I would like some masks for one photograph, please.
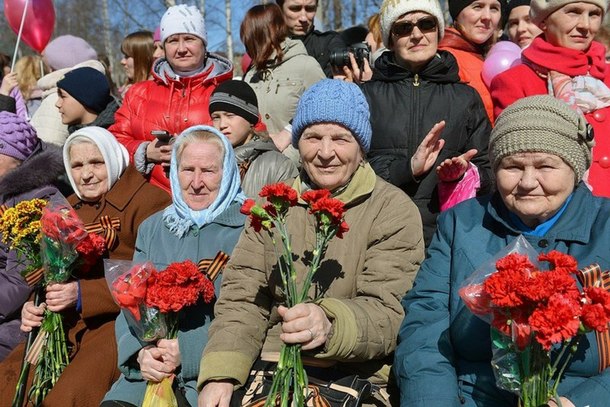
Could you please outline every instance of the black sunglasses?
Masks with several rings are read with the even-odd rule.
[[[407,36],[411,34],[415,26],[422,32],[430,32],[435,30],[437,26],[437,23],[435,19],[430,17],[426,17],[421,19],[420,19],[414,23],[405,21],[394,24],[391,29],[392,34],[399,36]]]

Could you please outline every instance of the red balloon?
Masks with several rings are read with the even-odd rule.
[[[40,53],[44,50],[50,39],[54,29],[55,19],[55,12],[52,0],[29,0],[21,38],[30,47]],[[7,20],[12,30],[18,35],[26,0],[4,0],[4,12]]]

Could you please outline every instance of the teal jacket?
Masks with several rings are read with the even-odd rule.
[[[134,262],[139,263],[149,260],[159,269],[165,269],[170,263],[183,261],[187,259],[197,262],[202,259],[212,259],[220,250],[230,255],[243,229],[245,218],[239,211],[241,205],[235,202],[212,223],[197,229],[192,227],[184,238],[179,238],[169,232],[162,219],[163,212],[156,213],[141,224],[138,232]],[[183,310],[179,317],[179,325],[178,340],[182,363],[177,372],[177,381],[184,383],[187,399],[192,406],[197,406],[197,397],[196,384],[202,351],[207,341],[208,327],[213,316],[213,304],[200,303]],[[116,337],[118,345],[118,364],[122,373],[119,379],[107,394],[104,400],[124,401],[136,405],[141,405],[147,384],[142,378],[136,358],[139,350],[148,344],[139,340],[130,329],[122,312],[116,320]],[[216,296],[218,296],[221,278],[215,281]]]
[[[416,278],[413,289],[402,299],[406,314],[399,335],[399,343],[395,355],[394,370],[401,391],[401,406],[408,407],[428,406],[515,407],[517,403],[515,396],[496,387],[490,363],[491,358],[490,327],[467,309],[457,293],[461,283],[483,263],[486,262],[520,234],[508,221],[508,212],[498,194],[491,196],[469,200],[442,214],[439,219],[439,226]],[[572,199],[555,225],[542,237],[528,236],[527,240],[540,252],[555,250],[575,256],[580,268],[598,262],[603,269],[610,269],[610,199],[593,197],[582,183],[575,191]],[[576,406],[605,407],[610,403],[610,367],[599,374],[597,342],[594,334],[590,333],[581,341],[575,357],[558,389],[559,395],[569,398]]]

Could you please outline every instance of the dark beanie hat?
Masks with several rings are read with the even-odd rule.
[[[70,71],[65,74],[64,78],[57,82],[57,87],[65,91],[87,108],[98,114],[103,111],[111,100],[110,89],[107,79],[104,74],[93,68],[89,67],[82,67]]]
[[[218,111],[225,111],[233,113],[245,119],[253,125],[257,124],[259,120],[258,103],[256,95],[254,91],[246,82],[237,80],[230,80],[221,83],[214,91],[210,97],[209,106],[209,114]]]
[[[462,10],[474,2],[476,0],[448,0],[449,6],[449,12],[454,22]],[[507,0],[499,0],[500,3],[502,16],[504,17],[507,5]]]

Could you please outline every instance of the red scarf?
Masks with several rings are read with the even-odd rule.
[[[545,71],[556,71],[571,77],[588,74],[603,81],[606,75],[605,50],[604,46],[594,40],[586,52],[575,50],[560,46],[555,46],[546,41],[542,35],[535,38],[528,48],[522,51],[522,59],[524,63],[529,65],[537,71],[536,67],[541,67]]]

